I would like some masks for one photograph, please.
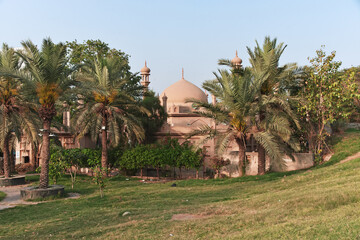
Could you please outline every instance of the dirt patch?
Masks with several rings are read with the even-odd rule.
[[[340,161],[339,164],[347,162],[355,159],[360,158],[360,152],[359,152],[355,154],[346,158],[345,159]]]
[[[200,215],[184,214],[176,214],[172,216],[171,220],[180,221],[190,220],[203,219],[208,217],[210,216]]]

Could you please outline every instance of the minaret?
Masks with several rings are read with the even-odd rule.
[[[238,56],[238,52],[236,49],[236,55],[231,61],[232,66],[237,69],[241,68],[242,66],[242,58],[241,60]]]
[[[167,100],[168,98],[164,92],[162,99],[163,107],[165,112],[167,112]]]
[[[145,92],[146,93],[148,89],[148,85],[150,84],[149,78],[150,74],[150,70],[147,66],[147,62],[145,60],[145,65],[140,71],[140,73],[142,77],[141,83],[143,87],[144,85],[144,94],[145,96]],[[144,98],[144,96],[142,97]]]

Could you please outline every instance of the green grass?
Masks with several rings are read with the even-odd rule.
[[[358,239],[360,235],[360,158],[343,164],[286,173],[272,173],[262,176],[249,176],[244,178],[176,181],[177,187],[170,187],[173,182],[163,183],[143,183],[135,179],[126,180],[123,176],[108,180],[104,198],[100,198],[98,190],[91,182],[91,177],[80,176],[78,182],[72,191],[69,177],[63,177],[59,183],[66,185],[67,192],[78,192],[82,194],[80,199],[61,199],[29,206],[20,206],[0,211],[0,235],[5,239],[162,239]],[[343,157],[359,148],[359,132],[346,133],[345,139],[334,146],[336,153],[331,161],[337,162]],[[171,220],[172,216],[181,213],[200,215],[201,219],[182,221]],[[130,211],[129,215],[121,216],[126,211]],[[31,176],[32,180],[36,181],[38,176]]]
[[[0,191],[0,201],[2,201],[6,196],[6,194],[5,193]]]

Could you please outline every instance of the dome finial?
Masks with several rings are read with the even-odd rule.
[[[140,71],[141,75],[150,75],[150,70],[147,66],[147,62],[145,59],[145,65]]]
[[[241,63],[242,65],[242,61],[238,56],[238,52],[236,49],[236,55],[231,61],[231,63],[232,67],[239,68],[243,67],[242,66]]]
[[[145,59],[145,67],[147,67],[147,61]]]
[[[184,68],[182,68],[182,79],[184,79]]]
[[[236,49],[236,57],[238,57],[238,51]],[[145,64],[146,66],[146,63]]]

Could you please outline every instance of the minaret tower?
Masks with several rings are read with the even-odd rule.
[[[231,61],[232,66],[236,69],[238,69],[242,67],[242,58],[241,60],[238,56],[238,52],[236,49],[236,55]]]
[[[140,73],[142,77],[141,83],[143,87],[144,85],[144,94],[146,93],[148,89],[148,85],[150,84],[149,78],[150,74],[150,70],[147,66],[147,62],[145,60],[145,65],[140,71]]]

